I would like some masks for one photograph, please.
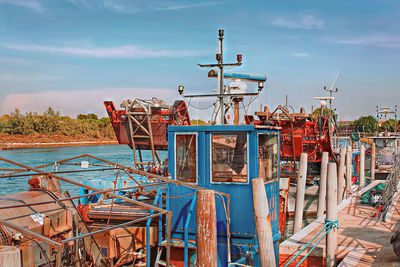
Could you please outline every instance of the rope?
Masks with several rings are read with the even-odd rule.
[[[319,231],[317,235],[316,235],[299,251],[289,262],[284,265],[284,267],[286,267],[296,258],[316,239],[325,229],[326,231],[320,238],[307,253],[296,266],[296,267],[300,265],[309,255],[312,251],[327,234],[329,231],[335,228],[339,228],[338,225],[338,220],[333,221],[331,220],[325,219],[325,224],[323,228]]]

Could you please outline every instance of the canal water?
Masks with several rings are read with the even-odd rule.
[[[30,167],[34,167],[66,159],[85,154],[87,154],[126,166],[133,167],[133,151],[126,145],[98,145],[94,146],[51,147],[41,148],[31,148],[0,151],[0,156],[7,159]],[[99,172],[63,173],[59,176],[100,188],[108,188],[117,177],[122,180],[129,177],[124,173],[113,170]],[[4,178],[0,179],[0,196],[29,189],[28,181],[32,176],[23,176],[25,177]],[[40,169],[46,172],[58,170],[56,171],[82,170],[80,165],[81,161],[88,161],[91,163],[101,163],[98,161],[86,158],[81,158],[70,162],[78,163],[78,166],[64,165],[55,167],[54,164],[46,168]],[[68,190],[71,195],[74,196],[79,194],[79,187],[61,181],[62,190]],[[143,158],[144,162],[151,161],[152,159],[150,151],[143,151]],[[9,168],[15,168],[17,167],[0,160],[0,169]],[[167,151],[161,151],[160,156],[163,160],[167,155]],[[109,168],[107,167],[100,167],[88,167],[92,169]],[[127,186],[133,185],[135,181],[130,181]],[[6,173],[3,170],[1,174]]]

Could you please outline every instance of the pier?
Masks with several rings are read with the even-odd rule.
[[[338,266],[369,266],[373,265],[386,266],[400,266],[398,259],[394,253],[390,241],[393,231],[398,229],[397,223],[400,219],[400,214],[394,211],[400,209],[399,191],[395,193],[393,199],[393,204],[388,210],[385,222],[379,220],[377,209],[369,205],[361,205],[359,199],[362,194],[380,183],[386,181],[373,181],[370,185],[359,191],[352,194],[349,198],[345,199],[338,207],[339,228],[337,230],[337,260]],[[280,265],[284,265],[314,237],[318,232],[322,230],[325,224],[325,215],[319,218],[285,241],[280,246]],[[325,266],[326,242],[325,237],[303,262],[300,266]],[[299,261],[304,257],[318,239],[316,239],[288,266],[296,266]]]

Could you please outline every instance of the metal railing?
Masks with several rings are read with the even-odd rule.
[[[392,204],[393,200],[394,193],[397,192],[398,180],[400,172],[400,159],[399,155],[396,155],[396,160],[394,164],[390,173],[386,179],[384,189],[382,193],[382,199],[381,201],[382,209],[380,213],[379,220],[382,221],[386,222],[386,216],[390,206]]]

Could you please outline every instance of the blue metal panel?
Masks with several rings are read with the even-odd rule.
[[[174,133],[197,132],[198,134],[197,160],[198,164],[198,186],[230,194],[230,215],[231,245],[232,261],[237,260],[250,250],[256,249],[257,245],[253,208],[251,184],[250,179],[258,178],[258,133],[275,133],[279,134],[279,131],[273,130],[257,129],[252,125],[217,125],[215,126],[170,126],[168,138],[169,142],[169,150],[168,154],[169,162],[169,168],[172,178],[175,176],[174,169],[175,162],[174,157]],[[211,134],[224,132],[227,133],[237,132],[245,130],[248,134],[248,149],[250,152],[248,158],[248,171],[249,183],[211,183]],[[168,189],[169,195],[174,197],[185,196],[180,198],[172,199],[167,199],[167,207],[173,212],[172,221],[172,238],[184,240],[186,230],[188,235],[188,239],[195,239],[196,223],[195,212],[190,216],[190,207],[193,203],[193,195],[183,196],[197,191],[195,189],[169,184]],[[278,180],[267,184],[265,186],[269,203],[271,218],[271,227],[273,232],[275,253],[277,261],[279,260],[279,241],[280,237],[279,228],[279,167],[278,170]],[[226,218],[223,203],[219,198],[216,201],[218,245],[218,266],[226,266],[228,262],[227,255],[227,247]],[[280,148],[278,143],[278,161]],[[257,261],[258,253],[253,260]]]
[[[267,80],[267,77],[262,75],[255,75],[239,73],[229,72],[225,72],[224,70],[224,78],[237,79],[249,81],[253,81],[258,82],[256,81],[261,81],[263,82]],[[218,69],[215,69],[215,76],[219,75],[218,74]]]

